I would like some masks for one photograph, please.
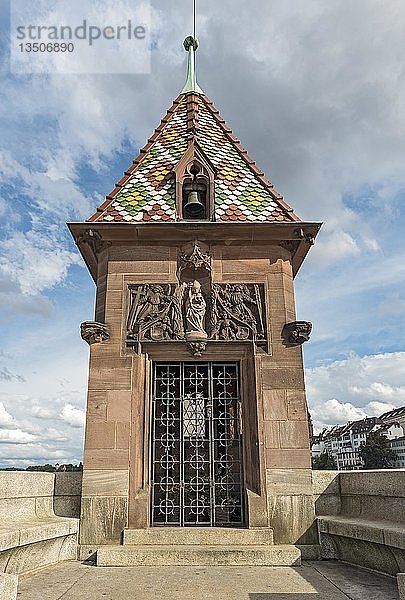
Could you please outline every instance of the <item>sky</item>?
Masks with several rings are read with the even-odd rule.
[[[403,232],[405,225],[405,69],[403,55],[405,24],[402,0],[249,0],[198,0],[198,82],[252,156],[303,221],[323,221],[322,230],[296,278],[297,318],[313,322],[312,338],[304,347],[308,402],[316,430],[405,405],[405,249]],[[181,41],[191,32],[191,0],[151,0],[151,65],[149,74],[119,74],[118,63],[111,74],[17,74],[10,72],[9,52],[10,24],[8,1],[2,1],[0,9],[0,329],[0,466],[79,462],[82,458],[88,358],[88,346],[80,339],[79,323],[94,318],[94,285],[64,223],[86,219],[114,187],[180,91],[185,81],[186,57]],[[114,7],[123,17],[129,14],[139,0],[116,0]],[[100,51],[100,62],[109,58],[105,45]],[[103,0],[92,0],[92,7],[100,10]]]

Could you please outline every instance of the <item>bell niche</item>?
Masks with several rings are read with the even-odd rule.
[[[213,220],[214,214],[214,182],[215,170],[199,149],[194,146],[190,147],[178,164],[175,170],[176,175],[177,207],[177,212],[179,220]]]
[[[183,218],[186,220],[207,219],[207,179],[202,172],[201,166],[197,163],[196,163],[191,166],[189,173],[189,177],[186,177],[183,184],[183,191],[182,206]]]

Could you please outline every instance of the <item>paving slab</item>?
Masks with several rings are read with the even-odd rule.
[[[20,577],[18,600],[125,600],[157,600],[399,600],[395,579],[332,561],[324,562],[306,562],[300,567],[107,567],[101,568],[76,562],[63,563],[35,574]]]

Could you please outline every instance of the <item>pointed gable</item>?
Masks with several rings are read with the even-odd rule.
[[[176,167],[191,146],[199,147],[215,169],[213,220],[220,221],[251,222],[260,221],[277,222],[284,221],[289,222],[300,221],[250,157],[216,110],[211,101],[203,93],[189,92],[180,95],[174,102],[159,126],[130,168],[104,203],[88,221],[119,222],[176,221],[178,213],[176,206]]]

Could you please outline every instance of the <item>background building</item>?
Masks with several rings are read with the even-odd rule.
[[[404,436],[405,414],[405,407],[401,407],[378,417],[369,417],[342,425],[338,425],[324,430],[319,434],[312,437],[311,456],[316,457],[325,451],[334,458],[338,470],[357,470],[363,468],[363,463],[359,453],[360,446],[367,442],[368,436],[373,432],[378,432],[389,439],[391,448],[397,455],[397,460],[393,461],[391,468],[400,468],[405,467],[405,440]]]

